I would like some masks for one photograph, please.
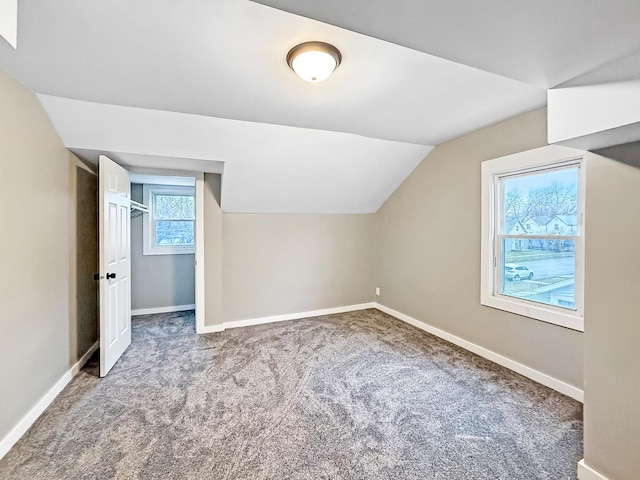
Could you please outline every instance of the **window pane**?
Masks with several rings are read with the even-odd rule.
[[[194,197],[187,195],[162,195],[158,194],[154,196],[155,204],[154,212],[156,219],[179,220],[191,220],[195,219]]]
[[[575,309],[574,293],[575,263],[574,240],[554,240],[538,238],[517,239],[509,238],[502,241],[503,257],[501,263],[502,271],[501,294],[571,309]]]
[[[502,233],[513,235],[519,234],[536,235],[575,235],[578,231],[577,213],[578,199],[578,167],[571,167],[544,172],[506,178],[502,180],[504,221]]]
[[[161,246],[173,245],[174,246],[192,246],[195,244],[194,239],[194,221],[158,221],[156,224],[156,245]]]

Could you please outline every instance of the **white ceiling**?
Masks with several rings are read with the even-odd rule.
[[[220,159],[225,159],[222,186],[222,201],[227,212],[314,213],[367,213],[376,211],[394,190],[428,153],[431,147],[321,130],[308,129],[130,107],[123,107],[43,95],[39,95],[40,101],[56,126],[65,145],[82,155],[93,150],[105,153],[125,166],[138,167],[157,167],[160,156],[172,157],[160,166],[174,170],[219,172]]]
[[[371,0],[334,1],[264,0],[271,4],[332,23],[336,26],[246,0],[68,0],[64,2],[20,1],[17,51],[0,39],[0,65],[37,93],[67,147],[87,158],[106,152],[126,166],[220,172],[224,164],[222,206],[226,212],[374,212],[436,144],[546,104],[546,86],[568,80],[600,65],[640,50],[637,25],[640,1],[619,1],[614,11],[607,0],[591,1],[585,11],[582,0],[555,2],[496,0],[458,2]],[[307,40],[327,41],[340,48],[344,62],[327,81],[313,85],[297,78],[284,61],[290,47]]]
[[[453,1],[431,0],[322,0],[252,0],[257,2],[411,48],[543,88],[550,88],[616,60],[640,52],[640,1],[636,0],[457,0]]]

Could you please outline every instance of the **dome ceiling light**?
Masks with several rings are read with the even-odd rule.
[[[290,50],[287,55],[287,62],[291,69],[301,78],[306,81],[316,83],[328,78],[340,64],[342,59],[341,55],[338,49],[327,43],[316,41],[311,41],[297,45]]]

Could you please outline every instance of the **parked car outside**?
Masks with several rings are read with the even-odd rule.
[[[507,280],[516,281],[524,279],[532,279],[534,275],[533,271],[526,267],[522,265],[511,263],[506,263],[505,266],[505,277]]]

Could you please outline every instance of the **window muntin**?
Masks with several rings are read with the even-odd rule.
[[[583,329],[584,255],[584,166],[582,158],[584,152],[573,148],[552,145],[482,162],[481,304],[580,331]],[[541,198],[536,189],[548,189],[547,196],[556,195],[553,201],[534,201]],[[512,204],[517,196],[516,188],[520,190],[521,204]],[[550,185],[556,189],[551,193]]]
[[[144,195],[149,207],[149,213],[145,214],[146,220],[143,224],[144,255],[180,254],[187,253],[195,253],[195,194],[194,187],[153,185],[144,185]]]

